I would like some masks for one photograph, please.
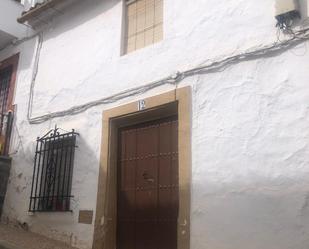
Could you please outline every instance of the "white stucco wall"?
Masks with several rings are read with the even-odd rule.
[[[223,71],[193,76],[182,81],[178,87],[191,85],[193,102],[192,125],[193,168],[192,179],[191,249],[309,249],[309,79],[307,41],[291,49],[271,56],[234,64]],[[277,41],[274,14],[274,1],[264,1],[166,0],[164,4],[164,41],[121,57],[122,2],[117,0],[105,1],[92,0],[80,3],[53,21],[45,31],[34,95],[33,116],[64,110],[70,107],[91,101],[168,76],[174,72],[188,69],[209,61],[263,46]],[[78,224],[78,210],[83,209],[95,210],[98,178],[102,110],[173,89],[172,85],[163,86],[137,97],[127,98],[112,104],[97,106],[77,115],[57,118],[38,125],[29,125],[26,116],[36,43],[34,39],[0,52],[0,60],[17,52],[21,52],[15,100],[17,115],[13,141],[11,147],[13,164],[4,211],[4,219],[28,223],[31,230],[87,249],[91,247],[94,226]],[[28,209],[36,138],[56,125],[64,129],[76,129],[80,134],[75,160],[73,179],[73,213],[60,213],[28,215]]]

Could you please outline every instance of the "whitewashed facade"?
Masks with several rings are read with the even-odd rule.
[[[283,48],[275,52],[269,51],[247,59],[233,61],[220,68],[186,77],[179,82],[177,87],[192,86],[192,158],[191,249],[262,249],[307,249],[309,244],[309,63],[308,41],[302,41],[289,48]],[[75,2],[62,13],[43,26],[43,39],[33,93],[32,118],[55,113],[110,96],[131,88],[145,85],[172,75],[249,51],[255,51],[292,37],[277,32],[275,16],[275,0],[267,1],[164,0],[164,37],[162,41],[126,55],[122,54],[124,3],[119,0],[91,0]],[[109,104],[99,104],[75,115],[68,114],[37,124],[30,124],[27,118],[29,97],[34,71],[39,38],[35,36],[23,42],[7,46],[0,51],[0,61],[20,52],[14,103],[16,107],[16,116],[10,150],[13,161],[4,209],[3,221],[27,223],[32,231],[60,240],[84,249],[91,249],[95,225],[78,224],[78,210],[96,210],[96,205],[101,139],[102,112],[110,108],[175,89],[174,85],[166,84],[136,96],[127,97]],[[28,212],[36,139],[56,125],[66,130],[75,129],[80,133],[75,158],[72,190],[74,197],[72,204],[73,213],[52,213],[32,214]],[[302,1],[302,22],[296,29],[306,28],[307,3]]]

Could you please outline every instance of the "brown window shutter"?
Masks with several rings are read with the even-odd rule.
[[[127,1],[126,20],[125,52],[125,53],[129,53],[136,50],[155,43],[161,41],[163,38],[163,0],[137,0],[135,1]]]

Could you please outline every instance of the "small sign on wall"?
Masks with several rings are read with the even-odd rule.
[[[146,108],[146,104],[145,100],[139,100],[138,103],[138,111],[144,110]]]
[[[92,224],[93,216],[93,210],[80,210],[79,212],[79,216],[78,223],[85,224]]]

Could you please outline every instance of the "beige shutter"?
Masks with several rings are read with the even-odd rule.
[[[125,52],[128,53],[152,44],[159,41],[163,39],[163,0],[137,0],[135,1],[127,1],[126,22]]]

